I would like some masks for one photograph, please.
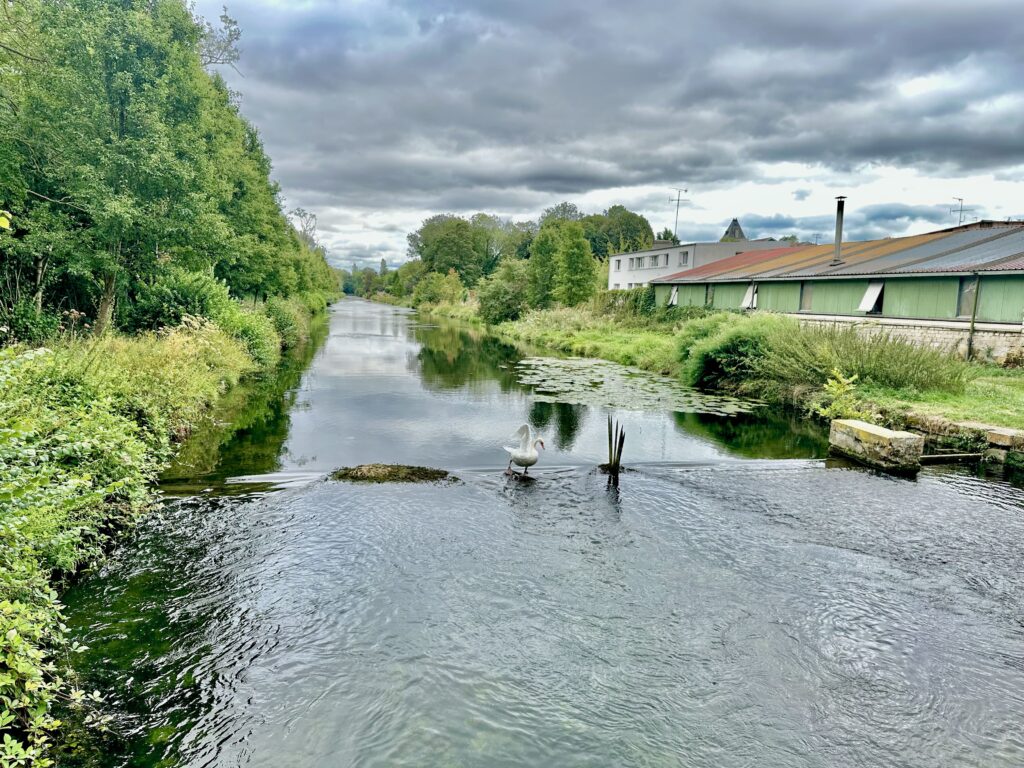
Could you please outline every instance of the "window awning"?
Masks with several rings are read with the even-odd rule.
[[[676,306],[678,302],[678,293],[679,289],[678,286],[673,286],[670,295],[668,303],[669,306]]]
[[[756,285],[751,284],[747,289],[742,303],[740,307],[742,309],[752,309],[756,308],[756,303],[757,292]]]
[[[871,312],[876,305],[883,289],[884,285],[884,281],[871,281],[867,288],[857,311]]]

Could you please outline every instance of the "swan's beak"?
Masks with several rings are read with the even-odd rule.
[[[540,448],[543,449],[545,448],[543,440],[539,440]]]

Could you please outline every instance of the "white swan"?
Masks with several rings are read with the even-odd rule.
[[[507,472],[511,472],[513,463],[524,468],[523,475],[527,474],[529,467],[537,463],[539,456],[537,446],[544,449],[544,442],[539,436],[535,438],[531,428],[528,424],[524,424],[517,430],[516,434],[520,439],[519,447],[504,446],[505,450],[511,455]]]

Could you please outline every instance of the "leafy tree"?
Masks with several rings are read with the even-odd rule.
[[[424,304],[455,303],[462,301],[464,294],[464,288],[455,270],[450,270],[446,276],[436,272],[427,273],[417,285],[413,295],[413,303],[417,306]]]
[[[544,224],[531,243],[528,276],[530,302],[532,306],[540,308],[548,307],[554,299],[555,282],[558,269],[558,255],[562,222],[556,219]]]
[[[389,270],[386,258],[382,258],[380,264],[379,275],[383,276],[387,275]]]
[[[677,246],[680,242],[680,240],[672,230],[667,227],[657,234],[656,238],[657,240],[670,241]]]
[[[487,324],[495,324],[509,320],[516,320],[529,307],[528,262],[517,259],[509,259],[501,262],[494,273],[480,282],[477,292],[481,317]]]
[[[563,224],[559,233],[557,257],[556,287],[555,296],[562,303],[568,306],[574,306],[590,298],[594,293],[596,264],[581,225],[576,222]]]
[[[466,286],[473,286],[482,275],[482,258],[478,250],[473,228],[465,219],[447,214],[442,214],[431,217],[424,221],[419,230],[409,235],[408,239],[410,256],[421,258],[426,267],[427,271],[445,273],[454,269]]]
[[[540,224],[543,225],[551,221],[578,221],[582,219],[584,215],[575,204],[568,202],[561,202],[544,210],[540,218]]]
[[[651,226],[647,219],[641,215],[631,211],[620,205],[613,205],[603,213],[607,221],[605,230],[609,241],[610,252],[619,253],[646,249],[652,247],[654,238]]]

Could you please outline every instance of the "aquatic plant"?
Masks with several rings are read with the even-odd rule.
[[[432,483],[436,482],[457,483],[458,479],[446,471],[434,468],[408,465],[381,464],[377,463],[340,468],[329,474],[332,480],[360,483]]]

